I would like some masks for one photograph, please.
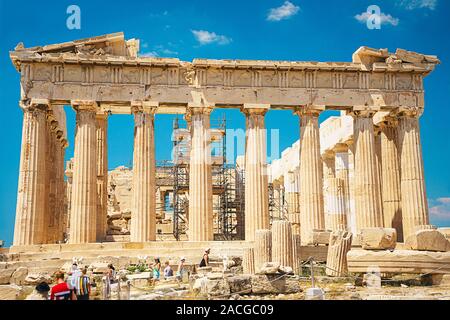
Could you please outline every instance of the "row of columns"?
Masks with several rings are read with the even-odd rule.
[[[52,243],[63,240],[65,214],[64,155],[64,151],[67,146],[63,131],[59,128],[51,107],[46,100],[22,101],[20,106],[23,111],[23,119],[22,138],[19,171],[18,191],[13,245],[26,245],[48,243]]]
[[[402,212],[404,233],[410,233],[416,225],[428,224],[428,216],[423,173],[422,154],[418,121],[419,113],[415,111],[402,111],[398,116],[399,122],[387,121],[381,125],[380,138],[376,136],[373,121],[374,111],[354,111],[354,143],[345,150],[345,145],[339,146],[333,157],[320,158],[319,115],[324,108],[307,106],[296,111],[300,118],[300,147],[299,190],[300,232],[303,238],[313,230],[322,230],[328,227],[339,228],[355,219],[357,231],[364,227],[398,226]],[[45,214],[49,207],[55,207],[56,199],[45,195],[62,195],[61,185],[64,160],[60,145],[56,148],[58,139],[48,137],[47,104],[32,104],[23,107],[24,115],[17,212],[14,245],[46,243],[46,226],[57,226],[61,224],[59,220],[52,220]],[[107,115],[98,113],[99,108],[94,101],[73,101],[72,105],[76,112],[76,128],[71,200],[70,243],[84,243],[102,241],[106,229],[107,175]],[[133,170],[133,185],[131,242],[156,241],[155,184],[154,116],[157,105],[150,102],[132,102],[132,111],[135,120]],[[189,223],[188,234],[191,241],[213,241],[211,156],[209,137],[211,107],[189,107],[187,117],[191,133]],[[245,104],[242,110],[246,117],[245,176],[245,240],[254,241],[256,230],[269,229],[268,179],[266,157],[266,135],[264,117],[270,106]],[[338,201],[328,201],[324,206],[324,189],[338,196]],[[57,163],[58,170],[52,173],[45,166],[53,162]],[[354,163],[353,177],[350,168],[350,162]],[[326,219],[326,215],[337,215],[332,219]],[[355,201],[354,209],[350,199]]]
[[[324,176],[325,185],[334,179],[339,179],[338,185],[342,187],[329,189],[325,186],[325,199],[331,198],[327,203],[328,210],[327,214],[336,214],[330,209],[345,208],[348,229],[356,234],[361,228],[374,227],[388,227],[396,229],[401,241],[414,231],[415,226],[429,224],[428,208],[425,187],[419,123],[420,111],[415,109],[407,109],[386,117],[375,128],[373,118],[375,111],[355,111],[351,114],[354,118],[354,139],[346,144],[339,144],[335,147],[334,152],[324,157],[324,168],[329,168],[328,175]],[[336,230],[341,228],[331,224],[326,225],[327,229]],[[335,168],[331,169],[330,164],[334,163]],[[330,221],[336,218],[330,216]]]

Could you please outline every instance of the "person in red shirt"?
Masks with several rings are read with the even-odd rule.
[[[55,276],[57,283],[56,285],[52,287],[51,291],[50,300],[71,300],[71,291],[68,286],[66,282],[64,280],[64,273],[60,271],[55,274]]]

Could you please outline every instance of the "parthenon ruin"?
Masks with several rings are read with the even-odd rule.
[[[213,195],[210,114],[214,108],[239,108],[246,117],[246,141],[244,162],[245,188],[245,241],[253,241],[257,230],[270,229],[269,186],[273,187],[274,196],[283,195],[287,203],[287,213],[278,217],[292,222],[294,234],[301,235],[302,244],[307,244],[313,232],[327,230],[348,230],[357,233],[363,228],[378,227],[395,228],[404,239],[419,226],[428,225],[429,221],[420,136],[419,119],[424,110],[423,79],[440,63],[437,57],[397,49],[396,53],[362,47],[353,54],[351,62],[303,62],[195,59],[192,63],[173,58],[139,57],[139,39],[125,40],[122,32],[65,43],[29,48],[20,43],[9,55],[21,78],[20,106],[24,114],[16,219],[13,246],[61,243],[67,230],[69,244],[85,244],[105,241],[107,225],[108,116],[112,114],[133,114],[135,120],[130,241],[134,243],[156,241],[156,205],[155,114],[185,114],[190,135],[188,241],[204,242],[214,240],[212,209]],[[271,110],[290,110],[300,118],[299,141],[268,166],[266,158],[265,114]],[[70,188],[66,191],[64,156],[68,142],[63,105],[71,105],[76,113],[76,130]],[[341,116],[328,118],[319,128],[319,115],[326,110],[341,110]],[[70,194],[70,204],[66,204],[66,193]],[[66,210],[70,205],[70,219]]]

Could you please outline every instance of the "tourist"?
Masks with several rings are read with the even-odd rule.
[[[182,257],[179,262],[177,271],[176,276],[179,281],[181,281],[183,280],[183,276],[186,271],[184,264],[185,263],[185,259],[186,258]]]
[[[70,290],[71,290],[71,298],[72,300],[76,300],[76,297],[75,286],[77,282],[77,278],[81,276],[82,274],[78,267],[77,263],[74,262],[71,267],[71,269],[68,273],[67,281],[66,281]]]
[[[170,277],[173,277],[173,270],[170,265],[169,261],[166,261],[165,264],[164,274],[164,278],[166,279]]]
[[[108,279],[110,283],[114,283],[116,281],[117,273],[113,264],[108,264],[108,270],[106,274],[107,278]]]
[[[89,300],[89,296],[91,292],[90,278],[87,275],[87,269],[88,268],[84,267],[81,272],[83,272],[81,276],[77,277],[75,286],[75,290],[77,298],[77,300]]]
[[[210,248],[209,248],[204,251],[203,257],[200,263],[199,267],[207,267],[209,264],[209,260]]]
[[[41,283],[37,285],[32,293],[25,299],[28,300],[48,300],[50,288],[46,282],[41,282]]]
[[[155,258],[154,260],[153,269],[153,278],[152,280],[153,284],[160,279],[160,277],[161,263],[159,258]]]
[[[55,275],[55,276],[57,283],[56,285],[52,287],[51,291],[50,300],[71,300],[71,292],[67,284],[64,280],[64,272],[60,271],[58,271]]]

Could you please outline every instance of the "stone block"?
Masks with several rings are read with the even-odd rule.
[[[93,273],[96,274],[103,274],[107,272],[108,272],[108,267],[109,263],[107,262],[93,262],[89,267],[89,269],[92,269]]]
[[[282,293],[285,294],[296,293],[301,291],[299,281],[295,278],[290,277],[286,276],[274,275],[255,275],[251,277],[252,291],[253,294],[278,294]]]
[[[205,294],[209,296],[213,296],[218,297],[218,296],[223,297],[227,297],[230,293],[230,288],[228,283],[226,279],[218,279],[210,280],[212,279],[207,279],[206,284],[206,286],[202,288],[206,289],[206,292],[202,292]]]
[[[53,279],[51,275],[46,273],[29,273],[24,280],[24,284],[27,285],[35,286],[39,284],[40,283],[44,282],[48,284],[51,284],[53,281]]]
[[[0,269],[0,285],[10,284],[10,279],[15,270],[13,269]]]
[[[397,233],[395,229],[391,228],[363,228],[360,232],[360,236],[361,244],[362,248],[366,250],[386,250],[395,249],[396,245],[397,237]]]
[[[450,251],[450,242],[445,236],[445,235],[437,230],[420,230],[408,236],[405,242],[405,249],[424,251],[443,252]]]
[[[313,231],[307,233],[306,238],[306,245],[328,245],[330,237],[331,231],[327,230],[311,230]]]
[[[348,267],[348,271],[352,273],[366,273],[375,267],[380,274],[386,273],[419,274],[443,274],[450,273],[450,252],[435,252],[425,251],[403,250],[388,251],[360,250],[352,250],[347,253]]]
[[[247,294],[251,293],[252,289],[251,279],[250,276],[244,276],[246,275],[242,276],[236,276],[228,277],[227,279],[231,294],[236,293],[243,294]]]
[[[281,265],[277,262],[265,262],[260,269],[256,274],[260,275],[277,274],[279,270],[280,266]]]
[[[12,275],[10,281],[11,284],[22,285],[24,284],[26,277],[28,274],[28,268],[24,267],[18,267]]]
[[[432,282],[433,285],[450,286],[450,274],[433,274],[431,278]]]
[[[438,228],[437,230],[443,234],[444,234],[444,236],[448,239],[450,239],[450,228]]]
[[[18,299],[23,293],[23,289],[20,287],[16,285],[0,285],[0,300],[18,300]]]

